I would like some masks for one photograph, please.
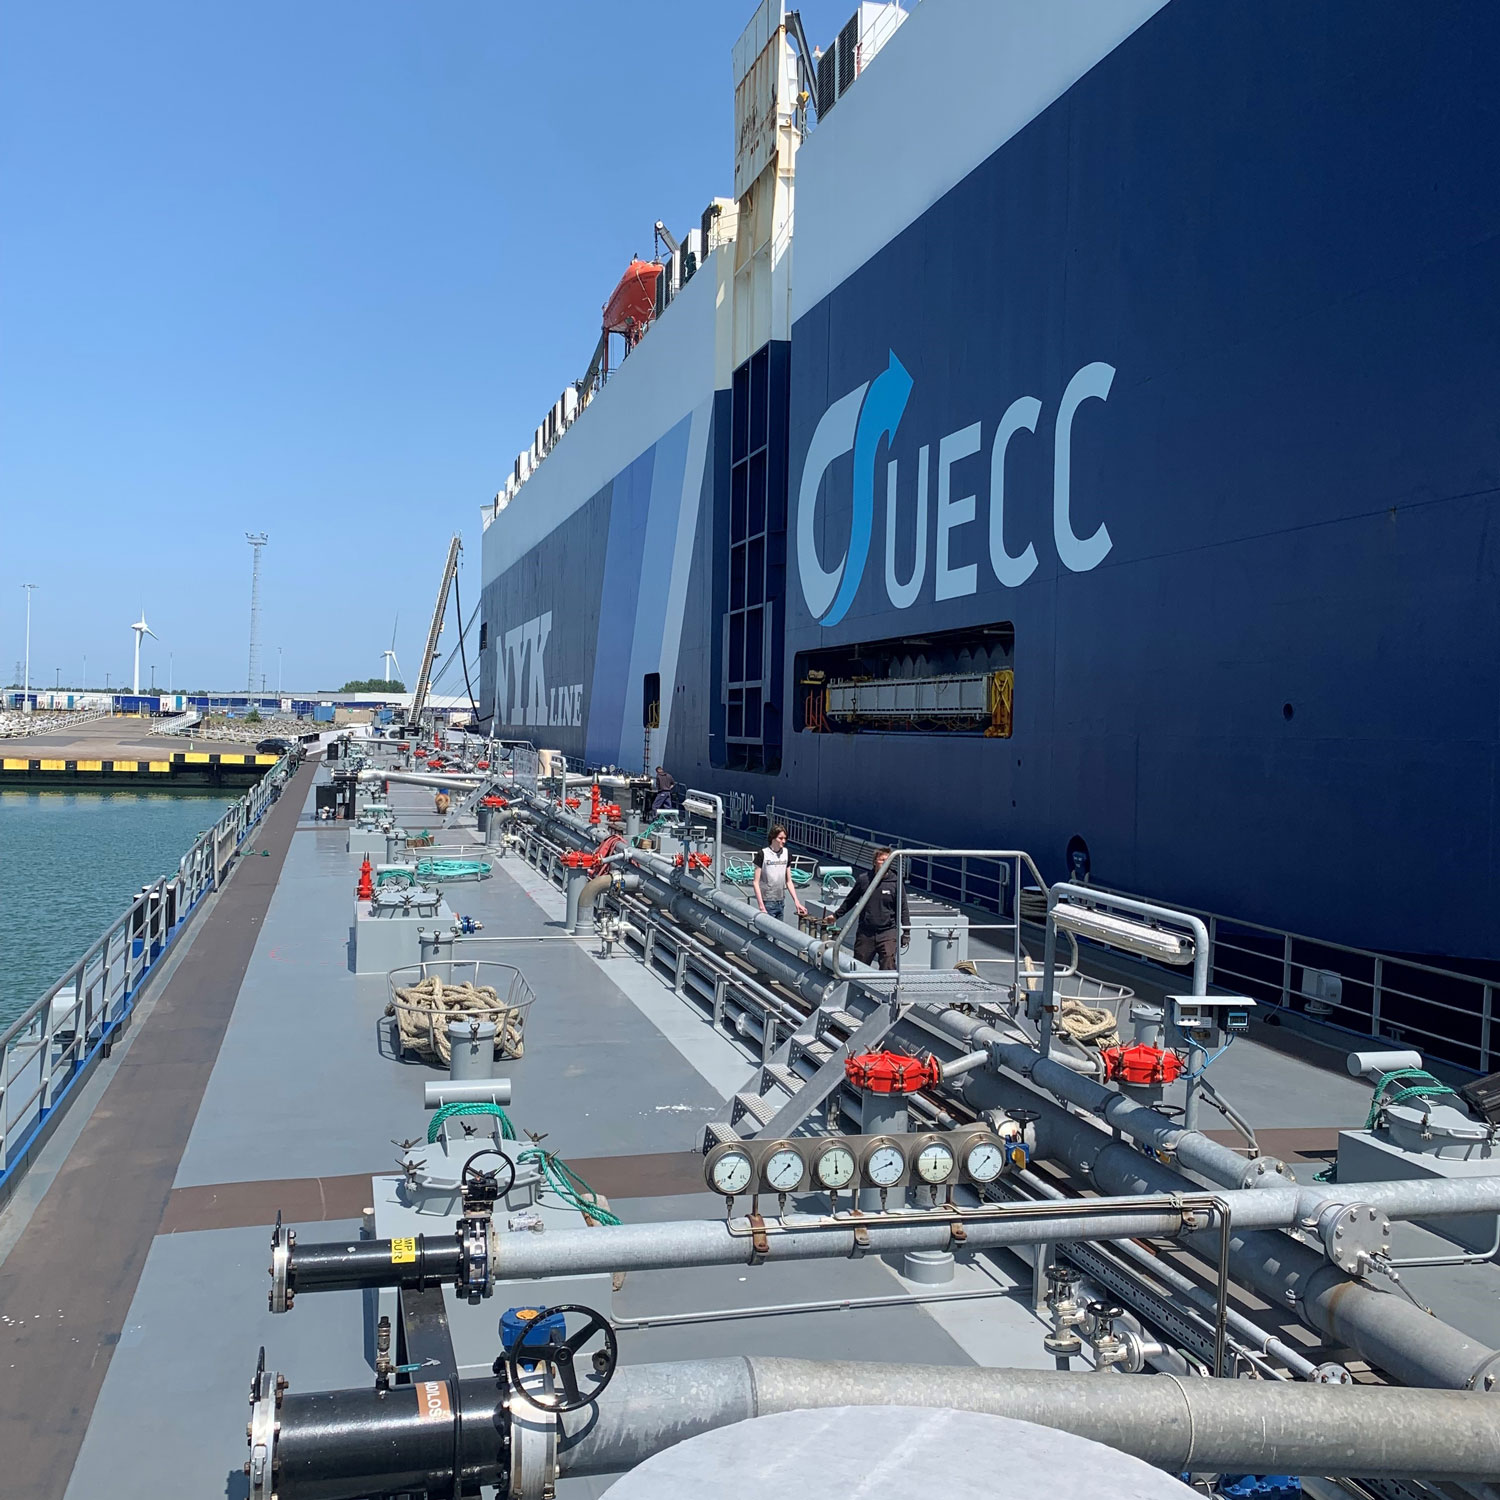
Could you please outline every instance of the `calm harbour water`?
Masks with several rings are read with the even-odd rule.
[[[172,872],[200,832],[210,829],[233,799],[222,794],[168,794],[127,791],[0,791],[0,1022],[0,1032],[47,988],[124,910],[143,885]]]

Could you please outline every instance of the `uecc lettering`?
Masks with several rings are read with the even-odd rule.
[[[912,378],[892,350],[886,371],[829,405],[812,436],[798,488],[796,542],[799,578],[807,608],[822,626],[836,625],[849,611],[862,581],[875,525],[875,455],[882,439],[893,442],[913,386]],[[1107,401],[1115,373],[1113,365],[1094,361],[1075,372],[1059,400],[1053,432],[1053,541],[1060,562],[1072,572],[1087,572],[1098,566],[1113,547],[1112,537],[1103,522],[1086,538],[1075,533],[1071,513],[1071,462],[1074,425],[1081,405],[1090,400]],[[983,452],[983,423],[974,422],[942,436],[938,441],[932,554],[933,598],[940,601],[973,595],[978,589],[978,564],[953,565],[954,535],[979,520],[976,493],[956,494],[968,480],[954,480],[955,467]],[[1014,552],[1005,527],[1006,467],[1011,444],[1022,433],[1035,434],[1045,407],[1037,397],[1027,395],[1014,398],[999,420],[989,445],[988,563],[996,581],[1005,587],[1020,587],[1035,571],[1039,559],[1031,539]],[[932,465],[930,445],[923,444],[917,454],[914,504],[915,544],[909,577],[898,577],[896,555],[901,477],[900,461],[892,457],[885,466],[884,585],[889,603],[896,609],[910,608],[926,586]],[[852,449],[854,454],[850,536],[834,568],[825,568],[818,553],[816,511],[819,492],[829,466]]]

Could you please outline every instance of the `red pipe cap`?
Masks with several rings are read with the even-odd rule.
[[[878,1094],[910,1094],[940,1082],[939,1065],[934,1057],[921,1058],[888,1051],[877,1051],[848,1057],[845,1061],[846,1076],[855,1087]]]

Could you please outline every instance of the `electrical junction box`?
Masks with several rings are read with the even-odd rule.
[[[1185,1032],[1224,1032],[1231,1036],[1246,1032],[1249,1027],[1249,1012],[1257,1003],[1245,996],[1208,995],[1166,996],[1168,1023],[1176,1029]]]

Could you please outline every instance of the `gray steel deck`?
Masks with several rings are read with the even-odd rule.
[[[387,1034],[385,978],[354,976],[347,953],[357,863],[345,852],[345,827],[310,824],[311,772],[275,808],[264,842],[275,857],[246,862],[219,898],[72,1147],[60,1136],[38,1172],[57,1174],[39,1203],[20,1201],[0,1223],[0,1251],[15,1241],[0,1269],[0,1489],[8,1497],[242,1496],[247,1387],[259,1345],[300,1391],[369,1382],[365,1297],[352,1293],[305,1297],[283,1318],[266,1312],[269,1221],[281,1205],[306,1241],[356,1234],[368,1175],[393,1169],[397,1140],[426,1130],[421,1091],[436,1069],[395,1060]],[[525,1057],[508,1068],[515,1090],[512,1119],[577,1164],[628,1221],[718,1214],[719,1201],[701,1190],[695,1149],[705,1121],[757,1063],[626,955],[605,960],[561,931],[562,897],[520,862],[504,861],[487,883],[451,887],[453,906],[484,921],[486,938],[515,939],[472,951],[519,965],[539,997],[527,1024]],[[963,1265],[948,1292],[999,1291],[990,1298],[629,1327],[629,1319],[917,1292],[880,1259],[632,1274],[614,1300],[624,1361],[746,1352],[1050,1368],[1021,1264],[1004,1257]],[[1247,1042],[1224,1059],[1215,1078],[1258,1127],[1319,1131],[1363,1120],[1366,1088]],[[1410,1278],[1417,1292],[1497,1336],[1495,1267]],[[416,825],[432,820],[427,793],[393,786],[391,801]],[[565,1481],[565,1497],[600,1493],[606,1481]],[[499,1298],[458,1314],[497,1324]]]

